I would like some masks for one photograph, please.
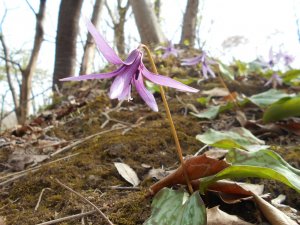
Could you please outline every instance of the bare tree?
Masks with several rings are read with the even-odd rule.
[[[158,44],[164,42],[166,42],[166,39],[159,25],[158,20],[155,14],[154,10],[149,1],[150,0],[129,0],[132,7],[133,13],[135,17],[135,19],[139,32],[141,38],[141,42],[148,45],[153,44],[153,45]]]
[[[113,23],[114,35],[114,41],[117,48],[117,50],[120,55],[124,55],[125,53],[125,33],[124,28],[126,20],[126,15],[130,5],[128,0],[124,7],[122,7],[122,0],[117,0],[117,8],[118,16],[116,17],[112,12],[106,0],[105,3],[106,7],[111,18]]]
[[[8,82],[12,95],[15,108],[15,111],[19,124],[24,124],[28,115],[29,111],[30,95],[32,82],[32,78],[35,71],[39,53],[43,41],[44,31],[43,22],[45,17],[46,5],[46,0],[40,0],[40,4],[38,13],[36,13],[32,7],[28,4],[35,14],[36,16],[36,28],[33,47],[32,51],[29,58],[29,61],[25,69],[19,64],[13,61],[9,57],[9,51],[5,41],[3,33],[1,32],[0,38],[3,50],[4,57],[5,63],[5,68]],[[17,94],[12,82],[11,77],[11,63],[17,65],[22,76],[19,101],[18,100]]]
[[[88,74],[92,72],[92,64],[95,54],[95,43],[90,33],[88,31],[87,38],[84,48],[84,52],[83,56],[80,70],[80,74]],[[96,0],[93,9],[93,13],[91,18],[91,22],[93,23],[95,27],[97,27],[99,19],[100,18],[103,6],[105,0]]]
[[[83,0],[61,0],[58,19],[58,23],[56,40],[55,59],[52,87],[54,92],[56,89],[56,85],[59,89],[62,85],[59,79],[76,74],[75,73],[76,63],[76,44],[78,32],[79,24],[78,26],[80,14]]]
[[[183,19],[183,25],[182,30],[180,43],[184,45],[187,41],[191,47],[194,46],[195,42],[196,35],[197,17],[199,5],[199,0],[188,0],[187,3],[185,13]]]

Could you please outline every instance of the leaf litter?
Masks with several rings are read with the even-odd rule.
[[[150,215],[150,206],[151,200],[148,196],[148,188],[154,184],[153,175],[149,177],[149,167],[142,167],[143,162],[153,168],[168,168],[176,166],[177,159],[174,153],[174,144],[169,136],[168,124],[160,113],[151,112],[136,99],[138,110],[132,111],[135,106],[125,101],[120,109],[109,113],[110,118],[114,118],[105,127],[100,128],[107,119],[101,112],[105,112],[108,108],[113,108],[117,105],[115,101],[108,100],[102,92],[93,93],[99,82],[91,82],[90,87],[81,89],[69,87],[70,95],[74,96],[71,101],[67,99],[33,120],[30,125],[7,132],[2,135],[0,160],[2,165],[8,164],[8,160],[16,151],[29,156],[29,163],[24,163],[19,172],[26,171],[30,165],[37,169],[22,178],[18,178],[8,185],[2,185],[1,204],[2,213],[8,224],[35,224],[56,218],[74,214],[91,209],[80,201],[71,198],[71,194],[56,185],[52,178],[58,178],[82,193],[101,208],[109,218],[117,224],[143,224]],[[204,145],[194,137],[198,134],[203,133],[209,129],[226,130],[240,125],[235,116],[234,110],[225,111],[217,115],[215,121],[203,121],[184,113],[187,108],[182,102],[192,105],[199,110],[204,109],[196,100],[184,95],[180,95],[181,103],[175,98],[171,98],[170,103],[185,156],[192,155]],[[275,146],[273,150],[278,151],[290,164],[299,165],[298,138],[291,133],[282,133],[274,138],[270,135],[273,130],[268,130],[269,134],[261,137],[267,145]],[[248,222],[255,223],[265,220],[257,215],[257,210],[248,199],[235,196],[240,203],[235,203],[227,207],[222,198],[212,205],[212,198],[204,199],[205,203],[210,203],[210,209],[220,204],[220,209],[228,214],[234,214]],[[105,187],[119,185],[124,186],[129,185],[115,168],[113,163],[121,160],[135,168],[135,172],[141,180],[141,191],[119,190],[110,190]],[[297,194],[284,186],[263,180],[247,180],[241,179],[245,182],[258,182],[264,185],[267,192],[275,197],[279,191],[287,196],[285,203],[299,211],[299,198]],[[73,143],[75,139],[83,141],[54,157],[47,158],[43,161],[33,161],[34,156],[48,156]],[[246,121],[252,120],[249,112],[254,112],[257,117],[254,121],[258,123],[257,119],[261,112],[249,105],[244,109]],[[33,214],[34,207],[43,188],[51,188],[54,192],[45,193],[42,198],[39,209]],[[120,128],[84,141],[84,137],[94,134],[104,129],[108,130],[116,127]],[[1,166],[1,181],[5,181],[7,175],[15,175],[7,167]],[[90,223],[104,223],[96,214],[86,217],[86,221]],[[123,135],[121,129],[126,129],[140,119],[147,122],[142,125],[133,126]],[[79,153],[78,155],[48,164],[47,163],[67,156],[73,153]],[[176,188],[185,182],[179,179],[169,185]],[[214,159],[217,164],[223,165],[222,156],[218,156]],[[203,89],[211,90],[210,84],[203,82]],[[67,224],[78,224],[80,220],[74,220]],[[170,96],[179,95],[179,93],[169,91]],[[225,184],[221,184],[222,192],[224,194]],[[125,121],[128,123],[119,125],[118,121]],[[252,211],[246,210],[251,204]],[[155,179],[162,178],[155,175]],[[231,187],[238,185],[234,183]],[[71,92],[76,89],[76,93]]]

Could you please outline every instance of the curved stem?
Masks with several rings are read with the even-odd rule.
[[[193,193],[193,189],[190,181],[188,176],[184,161],[180,144],[177,134],[172,117],[170,111],[165,95],[164,89],[163,88],[160,84],[159,86],[161,95],[168,119],[170,124],[171,132],[173,136],[175,143],[178,157],[179,157],[180,162],[183,169],[183,174],[190,193],[191,194]],[[148,47],[147,46],[142,44],[141,47],[145,49],[149,57],[152,69],[155,74],[158,74],[157,69],[155,65],[154,61],[151,55],[151,53]]]

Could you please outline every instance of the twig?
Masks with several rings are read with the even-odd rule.
[[[36,205],[34,210],[37,211],[38,208],[40,204],[43,194],[45,190],[53,190],[50,188],[43,188],[39,196],[38,201]]]
[[[96,205],[89,201],[89,200],[79,193],[75,191],[66,185],[62,183],[57,179],[56,178],[56,182],[71,192],[75,194],[79,197],[85,201],[93,207],[99,212],[101,216],[105,219],[108,224],[113,225],[113,224],[109,219]]]
[[[106,189],[121,190],[128,190],[139,191],[142,189],[138,187],[127,187],[115,186],[111,186],[109,187],[103,187]]]
[[[203,152],[209,145],[205,145],[197,151],[194,155],[195,156],[202,154]]]
[[[64,217],[49,221],[37,224],[35,225],[49,225],[59,223],[65,221],[79,218],[89,215],[93,214],[97,211],[96,210],[92,210],[92,211],[85,212],[69,216]]]

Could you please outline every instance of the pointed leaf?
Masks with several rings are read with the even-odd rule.
[[[251,151],[264,148],[267,146],[264,146],[264,141],[261,140],[257,138],[248,130],[244,128],[240,127],[238,128],[234,128],[229,131],[218,131],[211,129],[210,129],[205,133],[201,135],[197,135],[196,138],[197,139],[205,144],[216,147],[221,148],[228,149],[237,148],[241,148],[250,151]]]
[[[251,223],[249,223],[240,219],[236,216],[228,214],[219,209],[219,206],[215,206],[215,207],[208,209],[207,210],[208,225],[218,225],[222,224],[239,225],[254,225]]]
[[[195,192],[190,196],[182,190],[176,191],[170,189],[164,188],[157,194],[153,200],[152,205],[152,212],[151,217],[143,224],[146,225],[182,225],[205,225],[207,220],[206,215],[206,209],[202,200],[200,196],[199,192]]]
[[[277,121],[286,118],[294,116],[300,116],[300,96],[296,96],[298,97],[287,97],[280,100],[274,103],[268,107],[264,113],[263,118],[263,122],[267,123]]]
[[[125,163],[121,163],[115,162],[114,164],[117,169],[118,172],[123,178],[134,186],[137,186],[140,182],[140,181],[137,175],[133,169],[126,164]]]
[[[248,152],[234,149],[230,150],[226,158],[229,163],[232,163],[232,165],[226,168],[215,175],[207,177],[201,179],[201,191],[203,191],[211,184],[218,180],[230,178],[235,178],[256,177],[277,180],[300,192],[300,170],[296,169],[291,166],[283,159],[276,153],[270,150],[262,150],[254,152]]]
[[[285,97],[291,96],[290,95],[285,93],[285,92],[279,90],[273,89],[271,89],[265,92],[254,95],[248,98],[251,102],[260,107],[264,107],[268,106],[277,101]]]

